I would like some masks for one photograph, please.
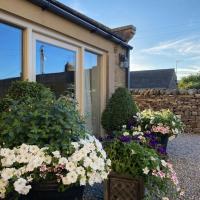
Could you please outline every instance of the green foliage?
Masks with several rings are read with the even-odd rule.
[[[200,74],[196,74],[198,75],[192,75],[185,77],[182,78],[179,83],[178,86],[180,89],[200,89]]]
[[[0,100],[0,112],[1,112],[8,109],[9,105],[14,101],[22,102],[24,103],[28,100],[32,99],[34,101],[40,101],[42,98],[44,101],[44,98],[47,102],[52,100],[55,99],[54,94],[49,90],[51,89],[47,88],[41,84],[35,82],[21,81],[16,81],[15,83],[14,81],[8,91],[8,93],[4,98]]]
[[[112,163],[112,170],[117,173],[122,174],[130,175],[133,177],[138,177],[136,178],[142,177],[146,178],[146,175],[144,174],[142,168],[143,170],[146,166],[150,169],[155,169],[159,164],[158,160],[159,161],[158,156],[154,150],[140,145],[135,142],[125,143],[122,142],[117,139],[116,139],[112,142],[108,142],[105,146],[105,151],[106,151],[109,158],[111,159]],[[151,160],[150,159],[151,156],[155,158],[157,158],[156,162]]]
[[[22,83],[15,83],[21,86],[20,88],[15,88],[12,86],[6,98],[9,99],[7,106],[7,109],[2,110],[0,114],[0,146],[12,148],[21,145],[22,143],[31,144],[35,144],[40,147],[49,146],[53,149],[68,151],[69,145],[70,142],[79,140],[79,138],[84,137],[86,133],[85,129],[85,125],[76,108],[76,103],[71,99],[66,97],[62,97],[56,100],[51,92],[43,86],[39,84],[35,83],[29,83],[26,82]]]
[[[111,159],[112,166],[111,167],[113,172],[115,172],[119,174],[123,174],[128,175],[134,178],[142,178],[144,181],[145,189],[148,191],[145,195],[145,200],[160,199],[164,196],[170,195],[171,199],[176,200],[177,198],[176,186],[172,182],[170,178],[170,170],[162,165],[163,160],[161,160],[157,153],[154,150],[139,144],[133,141],[129,142],[122,142],[118,139],[115,139],[111,142],[105,143],[105,150],[109,159]],[[158,176],[152,174],[157,170],[164,174],[169,174],[169,177],[162,178]],[[145,169],[148,171],[145,173]]]
[[[130,118],[138,112],[138,109],[131,95],[127,89],[125,88],[118,88],[109,100],[105,110],[104,111],[102,115],[102,124],[104,129],[109,132],[116,130],[121,130],[122,126],[126,124]]]

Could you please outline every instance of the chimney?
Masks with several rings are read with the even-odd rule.
[[[129,25],[125,26],[119,27],[112,29],[112,32],[118,35],[128,43],[134,36],[136,32],[136,27],[135,27],[132,25]]]

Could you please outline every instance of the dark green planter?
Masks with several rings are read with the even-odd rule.
[[[63,192],[58,192],[58,185],[54,182],[47,182],[49,183],[34,185],[28,195],[24,195],[20,196],[19,200],[82,200],[83,196],[84,188],[84,186],[73,186],[67,189]]]
[[[167,147],[169,139],[169,135],[166,134],[164,135],[160,133],[157,134],[158,140],[158,141],[166,150],[167,148]]]

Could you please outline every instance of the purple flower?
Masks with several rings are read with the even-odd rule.
[[[149,142],[149,146],[153,147],[151,148],[156,148],[156,147],[158,144],[159,143],[155,140],[150,140]]]
[[[131,137],[129,136],[123,136],[123,135],[118,138],[121,142],[129,143],[131,141]]]
[[[159,153],[164,155],[168,154],[166,152],[166,148],[162,146],[161,146],[157,147],[158,154]]]

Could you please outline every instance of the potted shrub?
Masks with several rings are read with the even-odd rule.
[[[41,88],[35,83],[17,83],[24,85],[20,91],[27,97],[25,98],[17,93],[18,98],[9,95],[3,101],[4,108],[0,114],[0,143],[1,147],[0,152],[0,198],[13,199],[27,199],[31,200],[58,199],[82,199],[84,185],[88,184],[92,185],[101,182],[108,177],[110,160],[108,160],[100,142],[95,137],[91,137],[85,130],[85,125],[76,108],[76,104],[73,99],[63,97],[56,99],[49,89],[43,88],[49,94],[44,98],[38,89],[37,96],[30,92],[32,87]]]
[[[138,112],[138,109],[128,89],[124,88],[118,88],[109,100],[105,109],[102,115],[102,124],[103,128],[107,131],[107,133],[111,134],[114,132],[112,131],[120,130],[124,124],[126,124],[129,119]]]
[[[176,116],[174,113],[169,110],[164,110],[159,111],[145,110],[137,114],[137,119],[141,127],[142,131],[150,131],[158,136],[158,139],[162,145],[166,148],[167,148],[168,140],[169,138],[172,139],[177,136],[177,135],[182,133],[184,129],[184,125],[181,120],[180,117]]]
[[[178,195],[177,190],[178,181],[174,170],[171,164],[160,158],[156,151],[138,143],[132,140],[130,136],[126,135],[126,136],[116,138],[112,140],[104,142],[106,152],[108,156],[112,162],[111,168],[115,175],[115,179],[110,180],[110,175],[108,181],[113,182],[111,187],[108,183],[107,194],[107,200],[112,199],[113,191],[119,191],[115,195],[115,199],[122,199],[122,194],[125,199],[129,199],[140,200],[144,198],[149,200],[156,199],[161,199],[165,197],[176,200]],[[120,186],[120,181],[119,181],[122,175],[124,175],[132,178],[132,183],[128,180],[130,182],[123,185],[124,181],[123,179]],[[141,179],[143,181],[144,187],[141,183]],[[117,178],[117,174],[119,175]]]

